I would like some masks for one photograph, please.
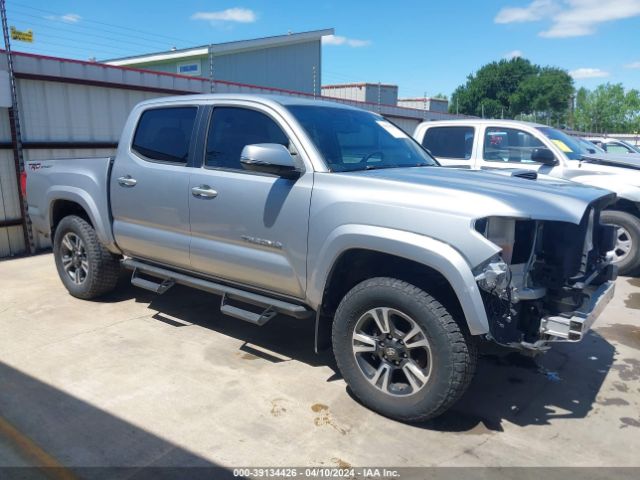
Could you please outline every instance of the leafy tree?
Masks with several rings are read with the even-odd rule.
[[[591,91],[584,88],[579,89],[576,96],[576,107],[575,116],[576,128],[582,131],[616,133],[637,132],[640,128],[640,91],[633,89],[625,92],[623,85],[607,83],[600,85]]]
[[[518,57],[513,59],[490,63],[480,68],[475,74],[469,75],[465,84],[460,86],[454,91],[450,104],[450,111],[479,116],[513,118],[518,115],[533,115],[553,121],[561,121],[567,112],[573,89],[573,79],[562,69],[538,66],[523,58]]]

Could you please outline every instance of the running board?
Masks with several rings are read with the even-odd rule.
[[[275,317],[278,313],[269,306],[262,311],[262,313],[256,313],[243,308],[231,305],[228,302],[229,299],[226,293],[222,297],[220,309],[221,313],[253,324],[257,326],[262,326]]]
[[[134,268],[132,275],[131,282],[132,285],[136,286],[160,295],[164,294],[168,290],[176,283],[172,280],[167,278],[163,279],[160,283],[147,279],[142,278],[139,276],[139,272],[138,268]]]
[[[148,289],[153,288],[157,285],[161,285],[165,282],[171,282],[171,285],[162,292],[163,293],[174,284],[179,284],[194,288],[218,295],[230,297],[238,301],[265,309],[262,314],[257,314],[223,303],[222,307],[226,307],[223,312],[258,325],[262,325],[272,318],[264,319],[269,310],[275,313],[280,313],[300,319],[307,318],[314,313],[304,306],[256,293],[250,292],[234,287],[177,272],[164,268],[148,264],[132,259],[126,259],[121,262],[125,268],[134,270],[134,276],[136,272],[162,279],[163,283],[157,283],[137,277],[139,283],[134,283],[132,277],[132,284]]]

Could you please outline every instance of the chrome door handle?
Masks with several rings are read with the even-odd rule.
[[[218,194],[217,192],[207,185],[201,185],[197,187],[193,187],[191,191],[193,196],[199,198],[215,198]]]
[[[137,184],[137,180],[133,178],[129,175],[125,175],[127,176],[119,177],[117,180],[120,185],[126,187],[132,187],[136,185]]]

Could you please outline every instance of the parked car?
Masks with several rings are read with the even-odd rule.
[[[127,121],[115,157],[37,161],[27,162],[27,207],[36,230],[53,238],[54,259],[63,284],[76,298],[93,299],[114,289],[121,265],[132,270],[132,284],[162,295],[176,283],[221,295],[221,313],[261,326],[280,313],[300,319],[316,318],[316,350],[331,342],[339,370],[355,395],[371,408],[395,419],[425,420],[443,413],[462,395],[475,371],[477,341],[481,338],[533,353],[545,351],[555,341],[580,341],[613,294],[615,273],[607,253],[614,247],[614,228],[600,224],[601,211],[616,199],[613,193],[561,180],[537,180],[535,174],[503,174],[442,168],[409,136],[377,114],[330,102],[239,94],[171,97],[147,101],[135,106]]]
[[[424,122],[415,129],[414,138],[432,153],[442,165],[474,169],[509,169],[518,168],[532,170],[551,176],[611,190],[617,194],[617,199],[602,213],[602,221],[617,227],[617,242],[614,252],[614,262],[619,268],[620,274],[632,274],[640,270],[640,160],[630,155],[617,155],[609,153],[595,153],[584,147],[577,139],[549,126],[508,120],[465,119],[460,120]]]
[[[587,137],[586,139],[604,150],[608,153],[619,154],[631,154],[640,156],[640,148],[625,141],[609,137]]]
[[[605,154],[608,152],[602,148],[594,143],[590,141],[585,138],[575,137],[575,138],[586,151],[591,154]]]

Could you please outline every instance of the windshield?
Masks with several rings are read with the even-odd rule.
[[[578,139],[571,137],[560,131],[550,127],[537,127],[539,131],[540,131],[548,138],[571,160],[580,160],[583,155],[590,155],[589,151],[579,143]]]
[[[312,106],[289,106],[288,109],[302,126],[316,146],[331,171],[340,172],[384,168],[427,166],[437,165],[436,161],[418,144],[407,134],[377,114],[368,112],[343,108]]]

